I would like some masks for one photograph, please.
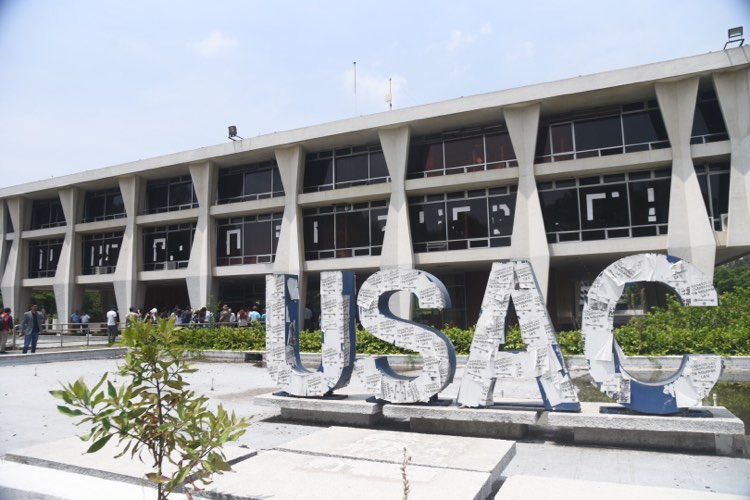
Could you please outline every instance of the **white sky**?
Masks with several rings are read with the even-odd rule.
[[[228,125],[236,125],[240,136],[248,137],[388,110],[384,97],[392,77],[394,109],[459,97],[721,50],[730,27],[743,26],[750,36],[750,0],[553,0],[421,1],[411,0],[349,1],[109,0],[0,0],[0,188],[226,142]],[[354,99],[353,61],[357,62],[357,95]]]

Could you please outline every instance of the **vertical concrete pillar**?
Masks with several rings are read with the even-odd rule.
[[[300,296],[298,324],[304,324],[304,312],[306,304],[306,288],[307,280],[303,273],[304,255],[304,245],[302,227],[302,214],[297,202],[298,195],[301,191],[304,168],[305,152],[301,146],[292,147],[276,150],[275,155],[285,194],[284,199],[284,213],[274,263],[274,273],[285,274],[296,274],[299,278],[299,290]]]
[[[15,318],[28,309],[30,296],[30,291],[21,286],[24,275],[24,266],[28,260],[24,253],[24,247],[21,235],[24,225],[26,206],[26,200],[18,197],[7,200],[7,207],[14,230],[13,237],[8,253],[8,257],[0,286],[5,307],[10,307]]]
[[[199,206],[199,212],[188,267],[187,288],[191,307],[195,309],[208,305],[215,298],[215,279],[213,275],[213,268],[215,261],[215,230],[213,218],[209,215],[209,210],[214,198],[216,178],[214,165],[209,162],[189,165],[190,172]]]
[[[708,278],[712,279],[715,259],[716,245],[713,229],[701,193],[691,154],[690,143],[699,79],[696,77],[672,82],[657,82],[655,86],[657,97],[670,142],[672,154],[672,169],[668,226],[668,253],[687,260],[699,268]]]
[[[119,178],[119,185],[126,212],[126,223],[116,268],[113,278],[114,289],[117,305],[122,320],[125,316],[130,307],[141,307],[145,298],[145,287],[138,282],[138,273],[141,268],[142,240],[135,221],[141,206],[143,184],[141,179],[138,175]],[[109,303],[103,306],[108,307]]]
[[[5,270],[5,265],[11,244],[6,241],[6,236],[9,232],[6,226],[7,216],[8,216],[7,207],[4,200],[0,200],[0,284],[2,281],[2,275]]]
[[[511,258],[530,260],[546,302],[550,264],[550,255],[544,226],[544,222],[534,174],[534,160],[541,105],[535,104],[521,107],[508,107],[504,109],[504,115],[518,163],[519,179],[513,230],[511,241]]]
[[[735,71],[718,73],[714,73],[714,82],[718,98],[731,143],[731,160],[727,238],[727,246],[745,246],[750,245],[750,69],[745,68]]]
[[[410,227],[408,202],[405,187],[410,137],[410,129],[407,125],[399,128],[379,130],[379,137],[391,180],[391,193],[388,208],[387,220],[381,255],[380,265],[381,269],[394,268],[414,269],[414,263],[413,248]],[[391,299],[391,310],[394,314],[407,319],[411,319],[412,294],[406,292],[395,294]]]
[[[75,224],[77,220],[79,197],[78,189],[74,187],[58,190],[59,196],[66,223],[63,243],[57,266],[53,288],[59,321],[66,324],[74,310],[81,310],[83,303],[83,288],[75,284],[78,272],[76,268],[76,253],[79,247],[76,243]]]

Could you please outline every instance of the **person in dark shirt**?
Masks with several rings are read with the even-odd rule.
[[[31,352],[35,353],[41,327],[42,319],[41,313],[38,312],[36,303],[32,303],[29,311],[25,312],[21,327],[24,334],[24,344],[22,353],[27,354],[29,347],[31,347]]]

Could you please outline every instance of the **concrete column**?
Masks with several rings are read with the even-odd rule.
[[[8,253],[8,257],[0,286],[2,292],[4,307],[11,307],[14,318],[18,318],[22,312],[29,309],[30,290],[22,288],[22,280],[24,276],[24,266],[28,260],[24,253],[24,247],[21,236],[24,226],[26,202],[22,197],[7,199],[7,207],[14,230],[13,237]]]
[[[125,316],[130,307],[141,307],[145,298],[145,287],[138,282],[138,273],[141,268],[141,257],[142,238],[136,225],[136,217],[141,206],[143,183],[139,176],[120,177],[119,185],[126,212],[126,226],[124,232],[115,272],[113,276],[113,282],[116,300],[121,319]],[[110,305],[104,303],[104,308]]]
[[[193,309],[205,306],[214,298],[215,288],[215,279],[213,275],[213,268],[215,261],[215,226],[213,218],[209,214],[209,209],[213,200],[216,180],[215,167],[209,162],[193,164],[189,167],[199,206],[199,212],[188,267],[188,276],[186,280],[190,302]]]
[[[302,226],[302,213],[297,204],[298,195],[301,191],[304,168],[305,152],[303,148],[299,146],[275,150],[275,155],[285,194],[285,200],[284,213],[274,263],[274,273],[285,274],[296,274],[299,278],[299,290],[300,296],[298,324],[304,324],[304,313],[306,302],[306,288],[307,280],[303,273],[304,257],[304,246]]]
[[[387,220],[381,255],[381,269],[394,268],[414,269],[414,263],[413,248],[410,227],[408,202],[405,187],[410,137],[410,130],[408,126],[391,129],[379,130],[379,137],[391,180],[391,192],[388,209]],[[412,295],[408,293],[397,293],[391,299],[390,303],[391,311],[400,317],[411,319],[412,305]]]
[[[66,222],[64,239],[55,274],[55,280],[53,286],[59,322],[68,323],[70,316],[74,310],[81,310],[83,303],[83,287],[76,285],[76,276],[78,272],[76,268],[76,253],[80,247],[76,243],[75,224],[78,211],[79,195],[77,188],[73,187],[59,190],[58,193]]]
[[[745,246],[750,245],[750,69],[745,68],[740,70],[714,74],[714,82],[718,98],[731,143],[731,160],[727,239],[727,246]]]
[[[519,179],[511,245],[511,258],[530,260],[541,291],[546,302],[550,264],[550,255],[534,173],[534,160],[541,104],[534,104],[520,107],[508,107],[504,109],[504,115],[518,163]]]
[[[689,261],[712,279],[715,259],[716,243],[712,226],[701,193],[691,154],[690,143],[699,79],[696,77],[672,82],[657,82],[655,86],[657,97],[670,142],[672,154],[672,168],[667,247],[668,253]]]
[[[4,273],[6,260],[11,244],[5,240],[8,233],[8,227],[6,227],[7,215],[7,207],[4,201],[0,201],[0,284],[2,281],[2,273]]]

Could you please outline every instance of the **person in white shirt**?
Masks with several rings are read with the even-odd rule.
[[[90,334],[90,330],[89,326],[90,320],[91,319],[89,314],[85,311],[84,311],[81,317],[81,323],[83,331],[83,333],[87,336],[91,335]]]
[[[108,335],[108,343],[114,343],[118,334],[118,313],[114,304],[106,314],[107,319]]]

